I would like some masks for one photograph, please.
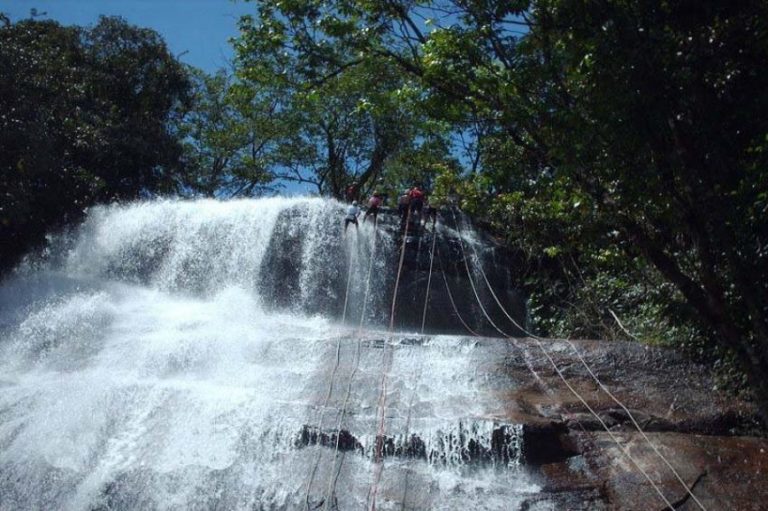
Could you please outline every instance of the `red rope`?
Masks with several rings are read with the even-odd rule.
[[[411,211],[409,207],[406,215],[404,232],[401,243],[401,250],[393,295],[390,317],[388,336],[388,341],[384,347],[384,370],[382,375],[381,390],[379,401],[379,408],[380,412],[379,417],[374,454],[374,460],[375,466],[374,479],[369,496],[371,500],[371,511],[375,511],[376,507],[376,498],[383,468],[382,460],[385,428],[384,424],[385,420],[387,378],[390,370],[393,358],[391,346],[392,334],[394,327],[395,312],[399,285],[403,265]]]

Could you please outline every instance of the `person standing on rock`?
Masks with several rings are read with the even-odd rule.
[[[345,218],[344,231],[345,235],[349,224],[353,223],[357,229],[358,227],[358,222],[357,218],[360,212],[357,201],[353,201],[351,205],[347,209],[347,213]]]

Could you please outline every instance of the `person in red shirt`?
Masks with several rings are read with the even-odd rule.
[[[352,202],[357,200],[358,190],[359,185],[357,181],[354,181],[346,188],[345,193],[345,197],[347,202]]]
[[[383,203],[383,200],[379,192],[375,191],[369,200],[368,204],[368,208],[364,216],[363,223],[365,223],[367,219],[370,215],[373,215],[374,223],[375,225],[377,221],[377,217],[379,210]]]
[[[418,185],[416,185],[411,189],[409,193],[410,201],[410,207],[412,212],[417,212],[421,214],[424,203],[425,195]]]

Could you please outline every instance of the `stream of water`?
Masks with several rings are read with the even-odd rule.
[[[0,285],[0,509],[93,510],[152,509],[367,509],[376,493],[376,509],[447,509],[515,510],[539,489],[520,464],[521,427],[505,423],[494,391],[511,384],[498,371],[506,347],[459,336],[422,336],[403,331],[389,337],[384,330],[391,298],[385,294],[396,270],[397,247],[393,237],[381,231],[374,251],[371,223],[341,235],[342,205],[333,201],[300,198],[229,201],[158,201],[94,208],[79,229],[53,238],[42,262],[32,257]],[[387,369],[383,432],[386,439],[382,465],[377,466],[373,452],[379,427],[381,381]],[[342,311],[349,277],[348,309]]]

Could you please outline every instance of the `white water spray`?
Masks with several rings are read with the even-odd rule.
[[[0,286],[0,509],[301,509],[304,480],[318,446],[300,446],[302,428],[313,423],[325,388],[326,360],[338,337],[351,332],[333,319],[341,315],[349,261],[355,261],[351,274],[348,317],[358,322],[371,250],[372,224],[341,234],[342,205],[319,199],[268,199],[232,201],[162,201],[94,208],[83,225],[70,237],[53,239],[51,261],[21,270]],[[388,428],[397,444],[407,440],[397,436],[407,414],[396,403],[410,400],[414,367],[423,365],[411,428],[422,436],[427,458],[414,472],[433,488],[434,509],[484,492],[491,497],[483,509],[510,509],[509,491],[491,469],[468,469],[462,455],[471,440],[488,452],[493,428],[456,420],[481,416],[493,398],[484,394],[466,342],[446,336],[396,351],[393,375],[393,411]],[[347,503],[363,500],[374,434],[378,349],[367,350],[355,387],[349,430],[356,433],[363,450],[345,465]],[[385,294],[395,239],[380,231],[366,322],[370,326],[384,323],[388,298]],[[515,492],[536,492],[536,487],[517,477]],[[418,349],[430,350],[429,363],[417,362]],[[342,367],[338,374],[344,388],[352,367]],[[334,427],[334,415],[320,428]]]

